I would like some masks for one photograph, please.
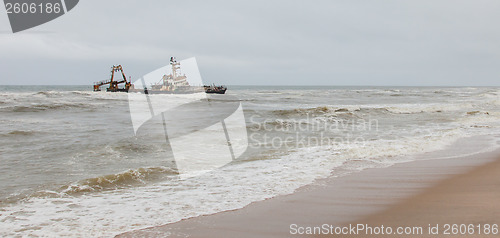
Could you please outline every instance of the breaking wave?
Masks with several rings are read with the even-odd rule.
[[[49,97],[53,97],[62,95],[62,92],[50,91],[41,91],[36,93],[32,94],[34,95],[37,95]]]
[[[15,131],[11,131],[7,133],[7,135],[11,135],[15,136],[18,135],[23,136],[27,136],[35,134],[36,132],[32,130],[13,130]]]
[[[324,106],[309,108],[299,108],[283,110],[275,110],[271,112],[278,116],[297,116],[311,114],[315,115],[324,114],[330,114],[355,113],[359,112],[366,113],[379,113],[402,114],[432,113],[439,113],[447,111],[457,111],[474,108],[473,104],[467,103],[461,104],[422,104],[418,105],[412,104],[378,105],[350,105],[328,106]]]
[[[90,192],[96,192],[104,190],[110,190],[131,187],[140,185],[144,185],[151,182],[162,180],[169,176],[174,176],[178,174],[175,170],[165,167],[154,167],[150,168],[145,168],[131,169],[121,173],[107,175],[86,179],[70,185],[63,186],[60,190],[61,193],[69,195],[75,195]]]
[[[47,189],[29,193],[24,193],[14,194],[0,202],[0,203],[14,203],[18,201],[33,198],[54,198],[70,196],[75,196],[98,192],[128,188],[147,185],[148,184],[165,180],[170,178],[174,178],[178,173],[177,171],[171,168],[163,167],[153,167],[149,168],[130,169],[121,173],[105,175],[86,179],[76,182],[61,186],[57,189]]]
[[[297,115],[314,114],[322,114],[336,112],[345,112],[350,110],[346,108],[338,108],[326,106],[319,106],[321,107],[307,108],[300,108],[285,110],[273,110],[274,114],[281,116]]]
[[[36,112],[53,110],[57,110],[78,109],[89,109],[93,108],[92,105],[81,103],[56,103],[52,104],[42,104],[24,105],[20,105],[5,107],[0,109],[1,111],[8,112]]]

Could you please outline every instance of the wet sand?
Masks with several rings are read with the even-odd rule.
[[[406,235],[401,237],[473,237],[500,237],[500,233],[495,232],[494,224],[497,228],[500,223],[500,158],[494,162],[478,167],[467,173],[457,175],[445,180],[417,195],[403,201],[378,214],[372,215],[354,222],[353,224],[364,224],[371,227],[389,226],[394,229],[401,227],[408,230],[411,235]],[[346,237],[373,237],[373,232],[370,236],[364,231],[355,235],[343,236]],[[418,232],[418,227],[422,227],[422,232]]]
[[[398,164],[387,168],[369,169],[343,177],[331,177],[301,188],[291,195],[282,196],[250,204],[242,209],[193,218],[170,224],[133,231],[122,234],[117,237],[296,237],[302,237],[307,235],[292,234],[298,229],[291,229],[292,223],[298,227],[316,227],[325,224],[336,226],[367,223],[374,226],[380,224],[387,226],[425,226],[426,230],[429,224],[455,223],[460,224],[500,224],[500,211],[498,203],[500,196],[500,160],[496,160],[500,154],[500,149],[493,152],[449,159],[421,160]],[[364,237],[358,234],[349,237]],[[426,237],[420,234],[416,237]]]

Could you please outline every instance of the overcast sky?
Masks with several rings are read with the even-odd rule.
[[[332,1],[256,1],[176,1],[82,0],[72,11],[48,23],[16,34],[11,32],[5,8],[0,8],[0,84],[71,84],[86,85],[107,78],[112,64],[122,64],[127,75],[135,79],[155,69],[168,64],[171,55],[181,59],[196,57],[204,82],[237,85],[467,85],[500,85],[500,1],[492,0],[424,0],[402,1],[398,0]]]

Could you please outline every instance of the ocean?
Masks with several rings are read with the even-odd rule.
[[[322,86],[229,86],[226,95],[211,95],[209,101],[217,108],[229,103],[241,108],[244,116],[241,122],[246,138],[232,138],[231,142],[215,139],[221,136],[210,130],[202,131],[196,126],[213,124],[196,104],[187,104],[181,110],[197,112],[182,116],[173,111],[152,118],[140,125],[134,124],[134,117],[129,106],[130,94],[122,93],[93,92],[89,86],[0,86],[0,205],[0,236],[34,236],[109,237],[131,230],[175,222],[187,218],[241,208],[253,202],[292,193],[299,188],[321,178],[351,175],[368,168],[380,168],[423,158],[426,153],[445,150],[459,139],[481,136],[487,138],[481,145],[458,153],[444,153],[446,158],[494,150],[499,147],[500,117],[500,87],[344,87]],[[174,140],[190,133],[196,133],[196,151],[214,151],[231,143],[244,142],[245,147],[231,161],[220,166],[184,176],[174,155],[178,147],[191,145],[191,140]],[[218,154],[212,152],[198,158],[217,158]],[[194,96],[185,95],[191,101],[199,100]],[[152,100],[162,96],[152,95]],[[170,135],[165,139],[166,129]]]

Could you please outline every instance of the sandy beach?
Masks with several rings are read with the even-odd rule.
[[[403,201],[382,212],[364,218],[354,223],[374,227],[380,226],[401,227],[411,230],[415,227],[423,227],[422,233],[418,234],[406,235],[406,237],[453,237],[457,236],[480,237],[498,237],[498,225],[500,221],[500,207],[498,203],[500,196],[500,158],[493,162],[474,169],[467,173],[457,175],[445,180],[417,195]],[[362,234],[346,236],[344,237],[372,237],[364,232]]]
[[[157,237],[161,236],[178,237],[298,237],[308,236],[308,233],[322,234],[318,228],[315,232],[313,227],[321,227],[325,224],[334,227],[340,227],[359,224],[366,224],[374,226],[396,227],[401,226],[422,227],[424,234],[412,235],[416,237],[435,237],[427,233],[429,224],[441,226],[438,232],[443,233],[445,224],[459,224],[491,225],[500,223],[500,211],[497,202],[499,196],[500,150],[497,151],[447,159],[422,159],[385,168],[370,169],[342,177],[331,177],[301,188],[291,195],[282,196],[251,204],[242,209],[193,218],[174,223],[121,234],[117,237]],[[364,233],[360,232],[347,237],[364,237]],[[469,237],[477,237],[478,229],[484,229],[476,227],[476,232]],[[339,236],[330,232],[329,236]],[[439,155],[430,154],[426,157]]]

